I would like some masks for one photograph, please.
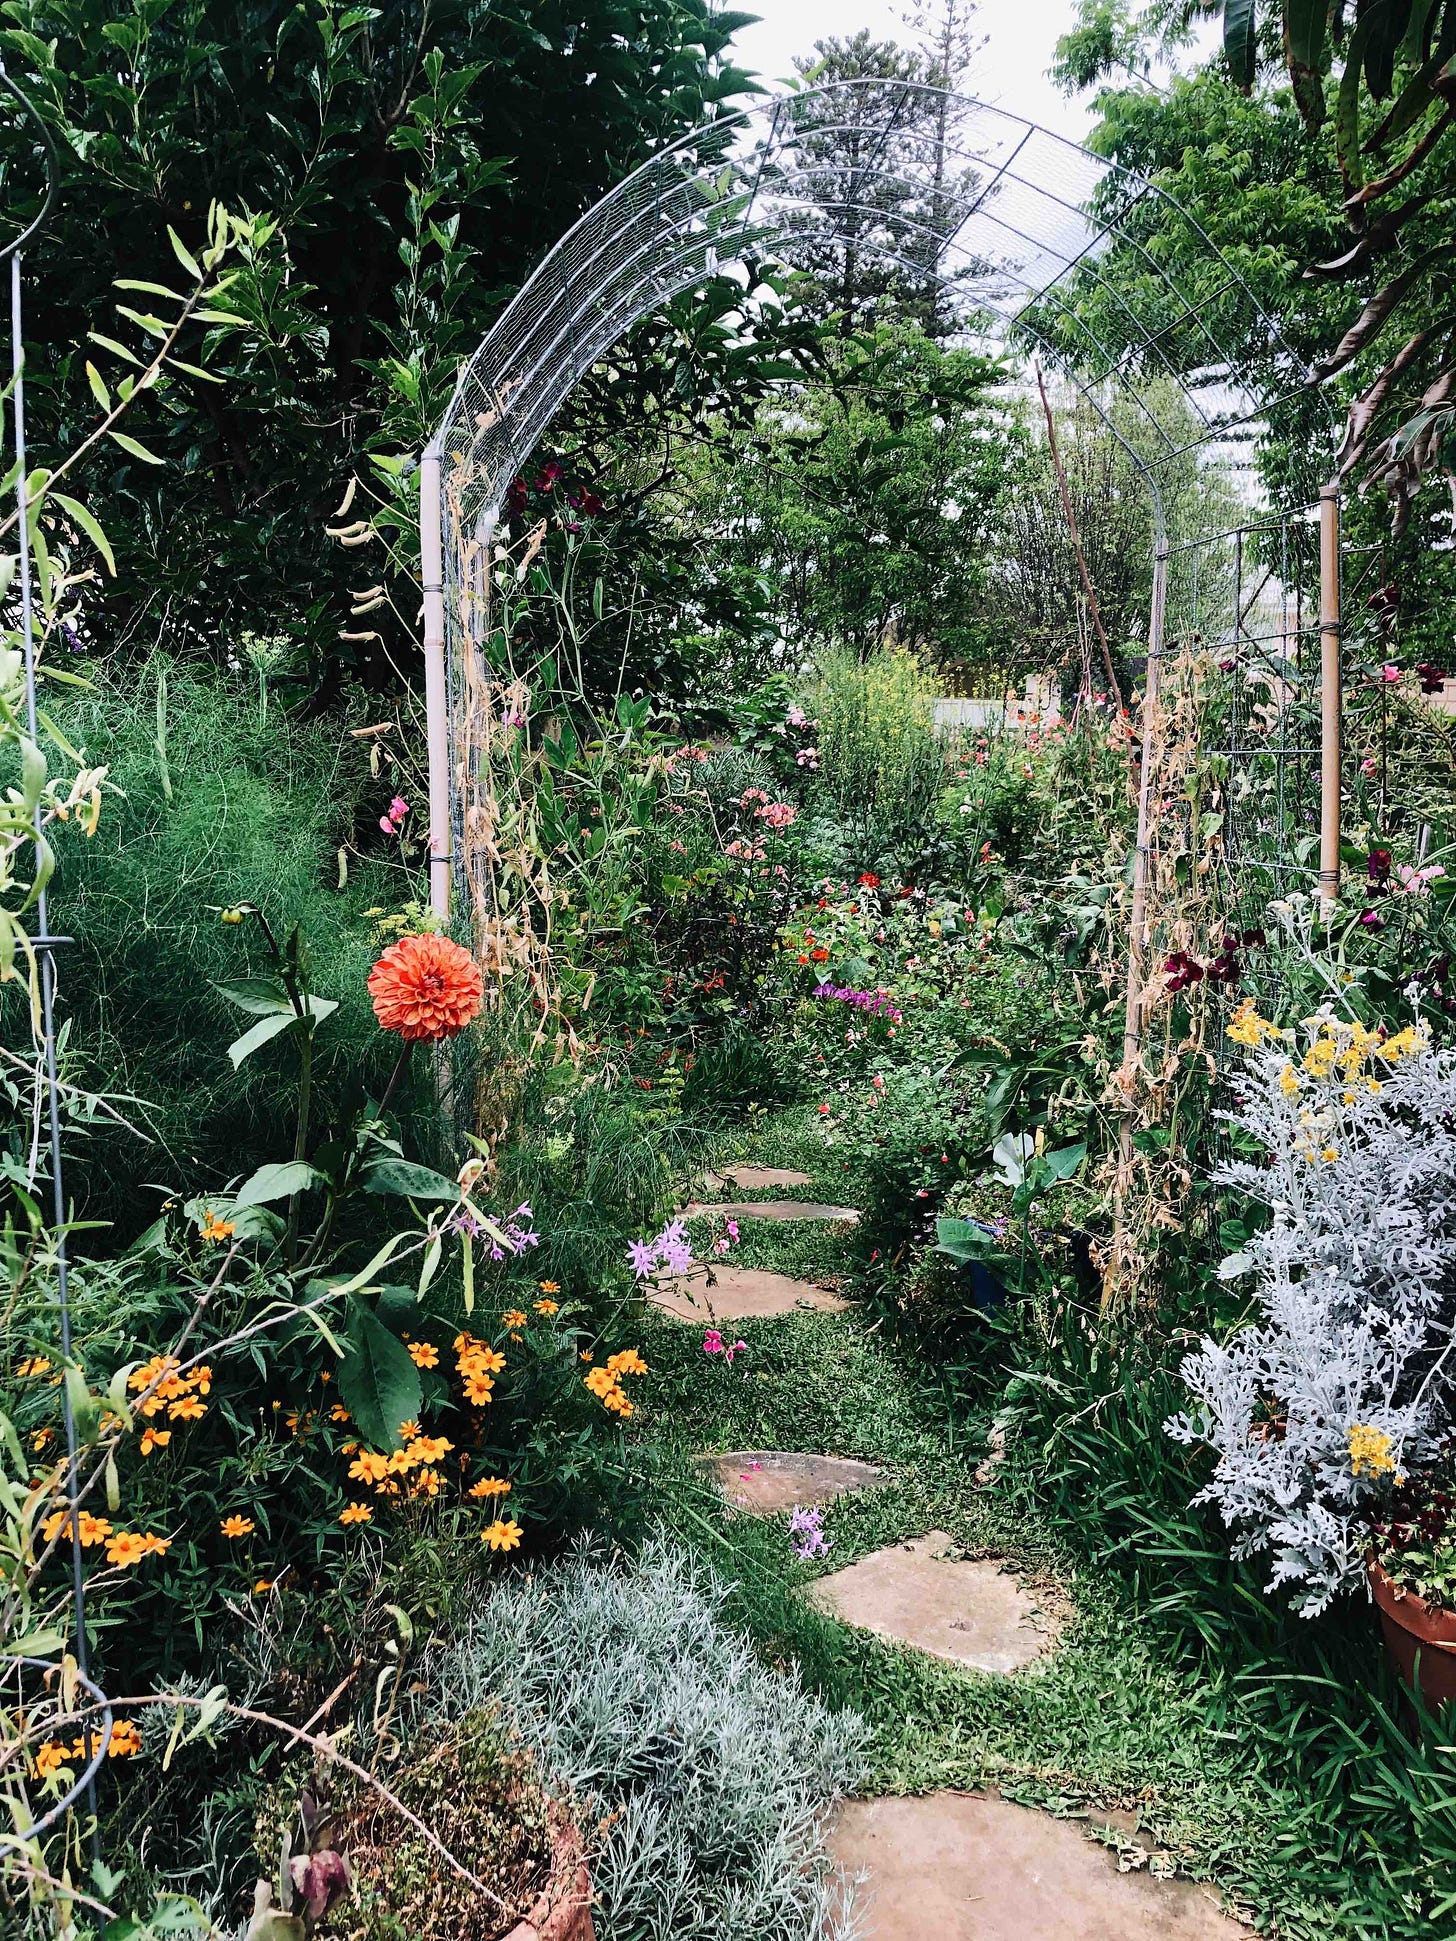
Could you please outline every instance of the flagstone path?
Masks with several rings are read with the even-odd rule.
[[[809,1281],[770,1271],[716,1266],[711,1283],[701,1276],[688,1275],[669,1277],[654,1284],[648,1295],[655,1305],[677,1319],[714,1325],[726,1321],[776,1316],[807,1309],[829,1312],[844,1312],[849,1304],[838,1295]]]
[[[741,1451],[699,1459],[711,1471],[727,1501],[753,1515],[786,1514],[795,1508],[821,1504],[849,1492],[885,1486],[894,1480],[885,1470],[868,1463],[809,1453],[766,1451]]]
[[[1214,1891],[1185,1880],[1155,1878],[1151,1871],[1119,1872],[1117,1854],[1090,1841],[1076,1824],[993,1797],[944,1792],[922,1797],[850,1801],[841,1809],[831,1836],[831,1852],[850,1878],[868,1873],[854,1901],[863,1921],[861,1941],[1250,1941],[1249,1930],[1222,1913]]]
[[[856,1881],[861,1941],[1249,1941],[1249,1930],[1223,1912],[1215,1890],[1173,1876],[1174,1862],[1125,1839],[1136,1866],[1120,1865],[1117,1853],[1088,1839],[1077,1824],[991,1796],[942,1791],[926,1796],[847,1800],[835,1818],[830,1849],[847,1882]],[[994,1560],[957,1558],[953,1538],[934,1529],[911,1541],[889,1546],[814,1581],[806,1595],[824,1613],[884,1639],[987,1674],[1022,1677],[1057,1644],[1059,1623],[1036,1594]],[[747,1515],[775,1515],[895,1481],[872,1465],[808,1452],[740,1451],[699,1457],[730,1503]],[[849,1307],[839,1296],[804,1279],[755,1269],[717,1266],[711,1280],[683,1275],[654,1285],[649,1296],[664,1311],[685,1321],[716,1322]],[[810,1201],[777,1199],[688,1204],[685,1214],[749,1220],[858,1222],[857,1210]],[[708,1176],[708,1190],[778,1191],[813,1185],[809,1176],[788,1169],[734,1165]],[[987,1481],[1003,1451],[996,1445],[977,1475]]]
[[[844,1622],[887,1639],[984,1672],[1008,1674],[1034,1662],[1055,1643],[1055,1625],[1035,1598],[993,1560],[958,1560],[952,1555],[954,1540],[943,1532],[933,1531],[918,1539],[876,1551],[846,1568],[816,1580],[809,1593],[812,1602]]]

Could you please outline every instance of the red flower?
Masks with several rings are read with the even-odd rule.
[[[406,935],[384,952],[372,969],[366,982],[380,1027],[410,1041],[438,1041],[462,1031],[478,1014],[483,1002],[483,977],[471,954],[449,938],[431,934]]]
[[[859,875],[858,882],[863,886],[869,888],[876,888],[880,886],[881,880],[879,876],[871,872],[866,872]]]

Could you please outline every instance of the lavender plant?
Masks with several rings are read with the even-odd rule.
[[[1226,1116],[1264,1150],[1263,1161],[1235,1160],[1217,1176],[1271,1211],[1270,1224],[1219,1269],[1223,1279],[1254,1275],[1259,1318],[1221,1343],[1208,1339],[1181,1367],[1197,1405],[1164,1425],[1178,1442],[1207,1445],[1217,1457],[1213,1476],[1195,1500],[1217,1503],[1239,1557],[1271,1552],[1269,1587],[1295,1586],[1297,1609],[1312,1616],[1362,1580],[1372,1514],[1409,1472],[1430,1464],[1456,1404],[1452,1346],[1456,1317],[1456,1051],[1436,1050],[1416,1027],[1388,1036],[1322,1009],[1296,1032],[1277,1029],[1246,1002],[1235,1015],[1230,1034],[1248,1049],[1238,1110]]]

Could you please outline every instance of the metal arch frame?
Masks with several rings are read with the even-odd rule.
[[[476,496],[460,520],[489,542],[509,481],[585,372],[648,313],[768,244],[791,258],[804,233],[787,219],[797,209],[829,216],[815,239],[848,242],[962,294],[976,333],[1011,344],[1037,342],[1126,450],[1150,493],[1155,544],[1134,893],[1134,932],[1146,877],[1150,764],[1146,758],[1162,653],[1168,543],[1160,468],[1308,394],[1314,378],[1241,274],[1198,222],[1158,185],[1021,116],[946,89],[865,79],[773,96],[699,127],[651,157],[583,214],[542,260],[460,372],[444,419],[420,459],[421,540],[428,737],[431,907],[448,916],[456,815],[451,786],[451,670],[447,653],[444,465],[446,450]],[[970,173],[971,193],[940,190],[952,220],[944,232],[901,210],[876,209],[857,199],[865,183],[889,183],[913,194],[930,186],[881,163],[886,140],[910,98],[953,104],[957,145],[962,117],[1005,138],[1002,155],[947,144],[945,156]],[[1111,293],[1141,340],[1114,356],[1060,293],[1119,239],[1130,242],[1178,313],[1150,332],[1120,289]],[[1232,294],[1245,307],[1246,339],[1232,353],[1219,344],[1203,312],[1210,298],[1188,293],[1123,224],[1150,197],[1185,224],[1202,258],[1223,266],[1216,297]],[[802,192],[826,172],[804,150],[836,133],[874,131],[875,123],[833,115],[865,99],[894,103],[873,162],[853,173],[853,199],[821,201]],[[1320,883],[1327,896],[1338,892],[1338,591],[1326,624],[1326,807]],[[1206,390],[1224,384],[1247,408],[1213,423],[1158,343],[1186,323],[1200,328],[1213,354]],[[1130,381],[1143,359],[1158,365],[1204,428],[1198,439],[1175,445]],[[1151,462],[1130,444],[1095,393],[1106,382],[1128,390],[1168,448]],[[1058,226],[1080,225],[1079,235],[1036,237],[990,207],[1010,187],[1053,209]],[[1017,239],[1053,271],[1038,284],[1010,257],[991,264],[963,238],[976,223]],[[1299,383],[1270,400],[1246,385],[1239,369],[1252,350],[1259,365],[1298,371]],[[1049,305],[1089,341],[1102,368],[1089,374],[1037,314]],[[1076,201],[1026,174],[1040,148],[1065,170],[1088,176]],[[912,262],[882,238],[922,234],[938,245],[933,268]],[[878,218],[881,235],[841,235],[832,219],[839,211]],[[973,289],[938,266],[953,251],[990,276]],[[1338,486],[1322,493],[1322,520],[1338,526]],[[1138,1049],[1130,963],[1128,1051]],[[803,127],[802,110],[828,103],[830,118]],[[1028,294],[1012,304],[1004,287],[1009,280]]]

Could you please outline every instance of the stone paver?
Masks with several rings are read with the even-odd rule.
[[[783,1200],[779,1201],[745,1201],[706,1203],[691,1202],[685,1210],[686,1217],[725,1217],[737,1220],[760,1219],[775,1221],[831,1221],[853,1223],[860,1219],[860,1213],[855,1209],[812,1202]]]
[[[831,1836],[832,1855],[851,1877],[864,1872],[870,1876],[853,1901],[864,1917],[863,1941],[1250,1941],[1250,1931],[1220,1911],[1215,1890],[1185,1881],[1158,1879],[1145,1871],[1119,1873],[1115,1854],[1089,1841],[1075,1824],[995,1798],[948,1792],[925,1797],[851,1801],[841,1809]]]
[[[886,1486],[892,1479],[884,1470],[867,1463],[810,1453],[766,1451],[744,1451],[700,1457],[703,1466],[711,1471],[728,1501],[754,1515],[782,1514],[800,1506],[823,1503],[848,1492]]]
[[[785,1189],[806,1187],[812,1184],[811,1175],[793,1169],[745,1164],[727,1165],[705,1176],[709,1191],[718,1192],[727,1184],[742,1192],[751,1192],[777,1188]]]
[[[715,1283],[710,1287],[702,1276],[676,1276],[653,1284],[648,1295],[654,1304],[677,1319],[713,1325],[721,1322],[781,1315],[811,1309],[828,1312],[842,1312],[849,1306],[841,1297],[810,1282],[765,1270],[718,1266],[714,1268]]]
[[[946,1533],[933,1531],[918,1539],[876,1551],[848,1567],[815,1581],[808,1594],[818,1607],[852,1625],[947,1660],[987,1672],[1009,1673],[1036,1660],[1055,1642],[1054,1625],[1012,1575],[990,1560],[960,1561],[947,1554],[955,1545]]]

